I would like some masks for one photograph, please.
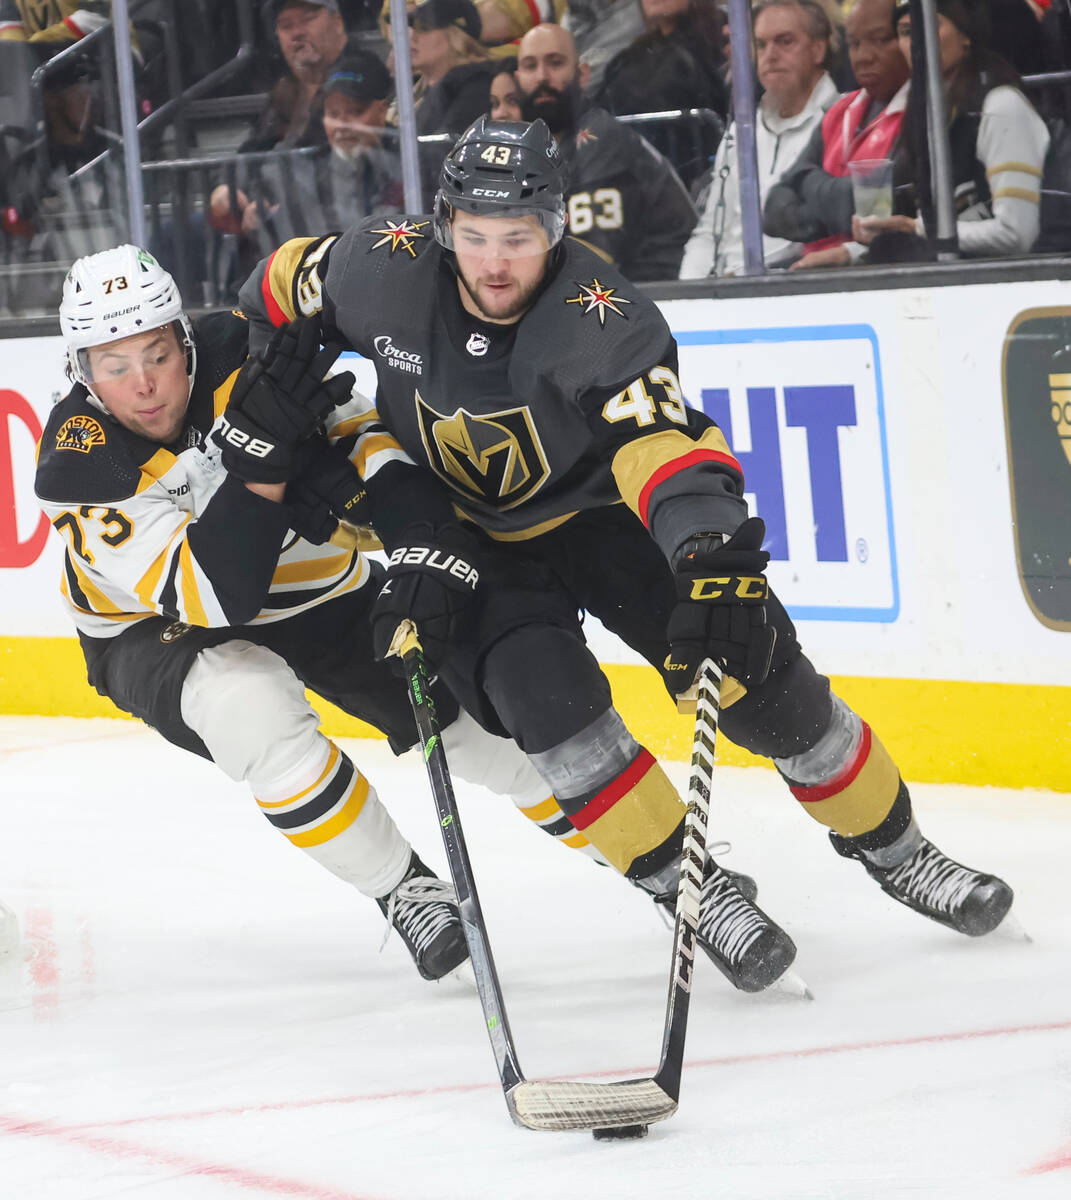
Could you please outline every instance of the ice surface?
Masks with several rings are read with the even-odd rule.
[[[924,831],[955,858],[1005,875],[1017,891],[1016,913],[1035,941],[962,938],[892,903],[855,864],[838,858],[770,771],[717,770],[711,837],[732,840],[727,863],[757,876],[761,903],[792,932],[814,1000],[736,994],[706,960],[698,967],[680,1112],[641,1141],[598,1143],[587,1134],[535,1134],[509,1124],[473,987],[422,982],[396,938],[378,954],[383,922],[376,906],[327,874],[274,832],[241,787],[132,722],[0,718],[0,896],[19,915],[23,946],[0,961],[0,1196],[5,1200],[218,1200],[283,1196],[305,1200],[436,1200],[718,1197],[727,1200],[1012,1200],[1071,1196],[1071,796],[917,785],[912,791]],[[528,1075],[606,1078],[650,1073],[659,1053],[671,938],[649,900],[582,857],[555,845],[500,800],[459,785],[462,813],[522,1064]],[[427,861],[445,873],[445,860],[419,759],[393,760],[382,742],[346,743]],[[669,766],[683,788],[688,768]]]

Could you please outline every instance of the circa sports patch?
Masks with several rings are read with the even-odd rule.
[[[378,236],[379,240],[372,244],[370,251],[387,245],[391,254],[400,249],[408,252],[414,259],[417,253],[413,244],[414,240],[423,240],[428,236],[418,231],[430,225],[430,221],[414,222],[406,219],[396,222],[384,217],[384,227],[365,231],[371,236]]]
[[[87,454],[94,446],[106,444],[106,435],[103,427],[95,418],[85,415],[76,415],[66,420],[57,432],[56,439],[56,448],[60,450],[73,450]]]
[[[622,297],[615,297],[616,288],[603,285],[596,277],[590,284],[582,284],[576,281],[579,292],[577,296],[564,299],[567,305],[574,304],[583,306],[580,312],[585,316],[593,312],[597,313],[601,325],[605,325],[607,310],[627,320],[627,314],[617,305],[628,305],[634,302]]]

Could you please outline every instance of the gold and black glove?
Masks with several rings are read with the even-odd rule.
[[[672,694],[679,695],[691,687],[704,657],[722,661],[726,672],[746,685],[755,686],[764,681],[769,672],[777,631],[767,624],[765,606],[769,589],[764,573],[770,555],[761,549],[766,527],[760,518],[748,518],[725,543],[717,534],[696,535],[680,548],[674,566],[677,603],[671,614],[667,631],[670,649],[663,671]]]

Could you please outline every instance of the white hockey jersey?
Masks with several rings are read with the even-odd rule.
[[[40,443],[35,487],[40,504],[67,544],[61,589],[79,632],[91,638],[113,638],[133,623],[152,616],[166,616],[190,625],[210,627],[278,621],[364,586],[370,575],[370,564],[354,545],[313,545],[286,528],[286,508],[253,494],[223,469],[218,446],[206,435],[225,407],[245,352],[248,325],[238,314],[217,314],[197,322],[198,372],[180,444],[165,447],[132,433],[90,402],[84,388],[78,385],[53,410]],[[335,411],[330,436],[358,436],[350,456],[364,469],[383,452],[400,453],[383,446],[374,408],[360,395]]]

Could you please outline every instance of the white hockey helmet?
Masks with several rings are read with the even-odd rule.
[[[88,359],[88,349],[175,323],[177,336],[186,353],[189,385],[192,390],[196,366],[196,354],[191,325],[183,309],[182,300],[174,280],[147,251],[129,243],[83,257],[73,264],[65,279],[59,313],[62,334],[67,348],[68,372],[73,380],[84,385],[95,401]]]

